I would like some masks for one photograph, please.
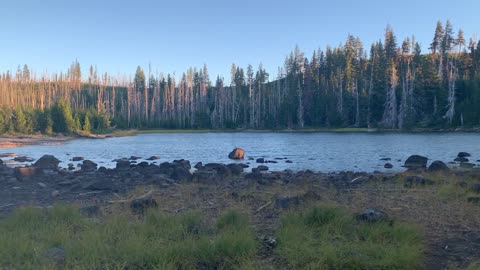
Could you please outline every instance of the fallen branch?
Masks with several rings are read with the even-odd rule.
[[[268,206],[273,203],[273,201],[269,201],[269,202],[259,207],[256,211],[257,212],[259,212]]]

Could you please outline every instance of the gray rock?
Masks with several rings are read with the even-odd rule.
[[[77,161],[81,161],[85,159],[82,157],[74,157],[70,160],[75,162]]]
[[[197,162],[199,163],[196,163],[194,167],[195,169],[199,169],[203,168],[203,163],[201,162]]]
[[[33,164],[34,167],[41,169],[45,169],[58,170],[58,164],[61,162],[57,158],[52,155],[44,155]]]
[[[89,172],[94,171],[97,169],[97,164],[95,162],[88,160],[84,160],[81,166],[81,170]]]
[[[173,172],[171,176],[171,178],[178,181],[185,180],[190,180],[192,179],[192,175],[189,170],[183,167],[175,167]]]
[[[256,158],[256,163],[265,163],[265,159],[263,158],[258,158],[257,160]]]
[[[428,169],[429,172],[448,171],[450,170],[449,168],[444,162],[440,161],[437,160],[437,161],[432,162]]]
[[[20,163],[29,162],[33,162],[35,159],[25,156],[18,156],[13,159],[13,160]]]
[[[373,208],[369,208],[362,212],[357,215],[356,214],[356,219],[360,221],[371,222],[375,222],[384,221],[388,218],[387,217],[386,213],[380,210]]]
[[[130,169],[130,162],[127,160],[117,160],[116,163],[116,169],[119,170],[126,170]]]
[[[388,169],[392,169],[393,167],[394,166],[390,163],[386,163],[384,166],[384,168]]]
[[[268,171],[269,169],[269,167],[264,165],[261,165],[256,168],[260,171]]]
[[[160,159],[160,156],[152,156],[148,158],[145,160],[151,161]]]
[[[454,159],[455,162],[459,162],[463,163],[465,162],[469,162],[469,159],[465,157],[458,157]]]
[[[151,198],[137,198],[139,199],[135,199],[130,203],[130,207],[134,213],[141,214],[142,214],[149,208],[153,208],[158,206],[157,202],[155,199]]]
[[[128,159],[131,160],[133,160],[134,161],[142,158],[138,156],[132,156]]]
[[[285,163],[292,163],[294,162],[290,160],[286,160]]]
[[[243,171],[243,166],[241,164],[231,163],[233,164],[228,164],[227,167],[232,174],[235,175],[240,175]]]
[[[380,161],[389,161],[392,159],[390,158],[380,158]]]
[[[459,152],[457,156],[457,157],[462,158],[471,157],[471,154],[466,152]]]
[[[428,159],[429,158],[418,155],[413,155],[406,159],[404,166],[408,168],[409,169],[415,169],[426,168],[428,160]]]

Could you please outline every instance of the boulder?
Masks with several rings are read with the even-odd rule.
[[[34,167],[41,169],[45,169],[58,170],[58,164],[61,162],[57,158],[52,155],[44,155],[33,164]]]
[[[143,214],[146,209],[156,207],[158,206],[156,200],[150,197],[145,197],[147,198],[139,198],[135,199],[130,203],[130,207],[134,213],[141,214]]]
[[[415,169],[426,168],[428,160],[428,158],[423,156],[417,155],[413,155],[409,157],[406,159],[404,166],[408,168],[409,169]]]
[[[269,169],[269,167],[264,165],[261,165],[256,168],[260,171],[268,171]]]
[[[204,169],[207,170],[212,170],[216,171],[217,174],[223,176],[228,175],[230,172],[229,167],[226,166],[226,165],[219,163],[208,163],[204,165]]]
[[[384,166],[384,168],[388,169],[392,169],[393,167],[394,166],[390,163],[386,163]]]
[[[70,160],[75,162],[77,161],[81,161],[84,160],[84,157],[74,157]]]
[[[177,166],[179,167],[175,167],[171,176],[171,178],[178,181],[185,180],[191,180],[192,176],[192,175],[189,170],[183,167]]]
[[[145,161],[139,163],[138,162],[137,167],[145,168],[149,166],[149,163]]]
[[[116,165],[116,169],[119,170],[126,170],[130,169],[130,162],[127,160],[117,160]]]
[[[131,160],[133,160],[134,161],[142,158],[138,156],[132,156],[128,159]]]
[[[97,164],[95,162],[88,160],[84,160],[81,166],[81,170],[89,172],[94,171],[97,169]]]
[[[458,157],[454,159],[455,162],[459,162],[463,163],[465,162],[469,162],[469,159],[465,157]]]
[[[195,164],[194,168],[198,170],[198,169],[202,169],[203,167],[203,163],[201,162],[199,162]]]
[[[184,168],[188,170],[192,169],[191,168],[191,165],[189,160],[181,159],[179,160],[175,160],[171,163],[176,167],[179,166]]]
[[[471,157],[471,154],[466,152],[459,152],[457,156],[457,157],[462,158]]]
[[[436,160],[438,161],[431,162],[433,163],[428,167],[428,171],[431,172],[445,171],[449,171],[450,170],[449,168],[444,162],[440,161]]]
[[[32,158],[30,158],[26,156],[18,156],[13,159],[13,160],[20,163],[27,162],[32,162],[35,160]]]
[[[231,163],[233,164],[228,164],[227,167],[232,174],[236,175],[240,175],[243,171],[244,168],[243,168],[242,164]]]
[[[373,222],[385,221],[387,218],[387,217],[386,213],[380,210],[373,208],[369,208],[363,211],[363,212],[356,215],[356,219],[360,221]]]
[[[151,161],[160,159],[160,156],[152,156],[148,158],[145,160]]]
[[[257,158],[256,161],[256,163],[265,163],[265,159],[263,158]]]
[[[241,160],[239,159],[244,159],[245,154],[245,150],[237,147],[238,148],[233,149],[232,152],[231,151],[228,156],[230,159]]]

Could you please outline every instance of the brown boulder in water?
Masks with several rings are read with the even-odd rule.
[[[240,148],[236,148],[227,156],[231,159],[235,159],[237,160],[241,159],[244,159],[245,152],[246,151]]]

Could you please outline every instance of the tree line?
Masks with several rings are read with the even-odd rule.
[[[36,75],[26,65],[15,73],[8,71],[0,75],[0,101],[3,106],[0,116],[0,132],[7,130],[53,132],[77,129],[104,130],[110,125],[117,128],[249,128],[360,127],[396,129],[472,127],[480,125],[480,43],[471,37],[467,43],[461,29],[455,33],[449,20],[444,24],[438,21],[428,52],[424,53],[413,35],[399,42],[391,27],[387,26],[384,37],[366,49],[359,38],[349,35],[343,45],[315,50],[311,57],[307,57],[298,47],[287,56],[283,67],[279,67],[277,78],[271,79],[261,64],[256,70],[250,65],[244,69],[233,64],[230,73],[230,84],[226,85],[224,78],[219,75],[211,82],[206,64],[201,68],[190,68],[177,79],[171,74],[152,74],[150,66],[147,73],[139,66],[133,78],[111,76],[106,73],[98,74],[96,68],[91,65],[87,77],[83,75],[78,61],[74,61],[66,73]],[[48,127],[49,119],[55,117],[55,107],[71,107],[72,124],[68,124],[69,128]],[[29,119],[24,126],[18,119],[21,111]],[[43,120],[32,120],[43,114]]]

